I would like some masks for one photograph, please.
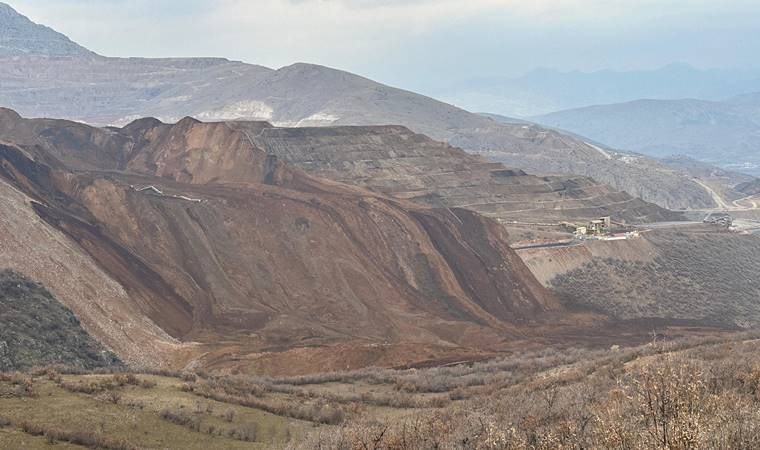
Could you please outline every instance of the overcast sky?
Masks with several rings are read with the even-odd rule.
[[[685,62],[701,68],[757,68],[760,49],[760,1],[756,0],[3,0],[33,20],[51,26],[94,51],[110,56],[222,56],[275,68],[301,61],[341,68],[405,88],[425,90],[425,86],[481,76],[523,74],[538,66],[565,70],[630,69],[654,68],[673,62]]]

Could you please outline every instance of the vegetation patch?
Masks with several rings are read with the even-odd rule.
[[[103,436],[87,431],[78,430],[74,431],[48,427],[39,424],[28,422],[23,422],[19,424],[22,431],[33,436],[44,436],[52,444],[59,442],[67,442],[73,444],[95,449],[116,450],[137,450],[137,448],[126,442]]]
[[[659,251],[652,262],[632,261],[613,258],[595,259],[581,267],[557,276],[550,281],[550,286],[569,305],[592,308],[619,319],[659,318],[666,319],[686,319],[726,327],[750,328],[760,326],[760,311],[757,307],[758,290],[757,281],[760,277],[760,240],[757,236],[728,233],[716,233],[657,231],[646,236]]]
[[[0,371],[22,370],[44,365],[63,364],[84,369],[119,365],[118,359],[90,336],[82,327],[79,321],[70,310],[56,300],[45,288],[17,273],[9,270],[1,270],[0,275],[0,362]]]

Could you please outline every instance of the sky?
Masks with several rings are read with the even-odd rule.
[[[310,62],[348,70],[388,84],[420,91],[466,79],[489,76],[517,76],[539,67],[570,71],[650,69],[681,61],[699,68],[759,68],[756,56],[760,53],[760,1],[754,0],[3,0],[36,22],[50,26],[88,48],[106,56],[219,56],[277,68],[297,62]]]

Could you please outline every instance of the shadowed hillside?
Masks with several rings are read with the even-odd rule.
[[[22,370],[41,366],[58,364],[85,369],[115,365],[119,362],[114,355],[105,349],[82,329],[80,323],[70,310],[61,304],[43,287],[12,271],[1,269],[0,274],[0,354],[0,371]]]

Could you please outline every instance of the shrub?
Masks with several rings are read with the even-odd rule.
[[[107,401],[113,404],[118,404],[121,399],[121,395],[118,391],[112,390],[110,390],[105,392],[105,397]]]
[[[16,397],[37,397],[37,391],[36,391],[33,378],[29,375],[18,372],[15,372],[10,374],[4,373],[0,373],[0,381],[8,382],[12,384],[14,388],[13,389],[12,395]]]
[[[246,424],[239,427],[234,428],[228,431],[228,436],[241,441],[252,442],[256,441],[258,434],[258,427],[254,424]]]
[[[35,436],[43,436],[47,438],[48,442],[55,443],[53,442],[60,441],[91,448],[111,450],[136,450],[136,448],[127,442],[95,434],[87,431],[77,430],[65,430],[49,427],[39,424],[27,422],[22,422],[19,427],[26,433]]]
[[[178,425],[184,426],[195,431],[200,431],[201,423],[200,418],[192,416],[180,410],[167,408],[160,411],[159,415],[163,419]]]

